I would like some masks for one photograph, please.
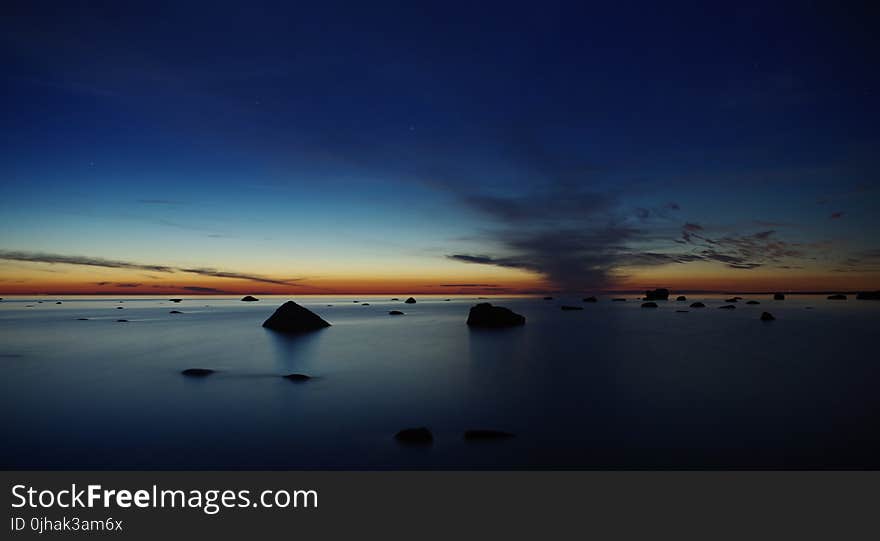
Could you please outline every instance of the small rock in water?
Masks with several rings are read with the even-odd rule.
[[[401,430],[395,435],[395,439],[400,443],[404,444],[419,445],[430,445],[433,441],[433,436],[429,429],[425,427],[419,427],[417,428],[409,428]]]
[[[665,288],[657,288],[659,289],[649,290],[645,292],[645,300],[649,301],[658,300],[667,300],[669,296],[669,290]]]
[[[393,311],[389,311],[389,315],[403,315],[405,314],[401,311],[395,310],[391,310]]]
[[[775,301],[776,300],[783,300],[785,299],[785,295],[781,293],[775,293],[773,297]]]
[[[767,312],[763,312],[760,318],[763,321],[772,321],[776,319],[773,315]]]
[[[656,308],[659,306],[654,302],[646,302],[641,305],[642,308]]]
[[[173,298],[175,299],[169,299],[170,302],[180,303],[183,299],[177,298]]]
[[[677,313],[689,313],[689,310],[676,310]]]
[[[78,318],[79,321],[88,321],[88,318]]]
[[[398,301],[401,299],[397,298],[392,298],[391,301]]]
[[[553,297],[551,296],[548,296],[544,297],[544,300],[553,300]]]
[[[299,373],[294,373],[283,376],[284,379],[295,382],[304,382],[310,380],[311,376]]]
[[[627,300],[624,298],[613,298],[612,301],[615,302],[624,302]]]
[[[826,298],[829,300],[844,300],[848,299],[846,295],[838,294],[834,294],[836,295],[831,295]]]
[[[758,305],[761,303],[758,301],[754,300],[750,300],[745,303],[748,305]]]
[[[868,291],[866,292],[861,292],[857,293],[856,298],[858,300],[880,300],[880,291]]]
[[[115,321],[117,322],[121,322],[126,323],[129,321],[126,319],[119,319],[117,320]]]
[[[63,303],[60,301],[58,301],[54,304],[59,305]]]
[[[583,310],[583,307],[577,306],[562,305],[560,308],[564,311],[568,311]]]
[[[118,306],[117,305],[116,309],[124,309],[124,307]]]
[[[173,310],[168,313],[170,314],[182,314],[182,312],[177,310]]]
[[[739,298],[737,297],[733,297],[725,300],[725,302],[731,303],[735,303],[738,302]]]
[[[370,306],[370,304],[368,303],[363,303],[360,305],[365,306]]]
[[[196,377],[203,377],[208,376],[214,373],[215,371],[211,369],[203,368],[190,368],[182,371],[181,370],[181,374],[185,376]]]
[[[583,302],[592,303],[594,303],[598,301],[596,297],[594,296],[589,297],[583,298]]]
[[[732,304],[728,305],[720,306],[719,309],[724,309],[731,310],[737,308],[733,305]]]
[[[241,300],[243,302],[255,302],[260,300],[250,295],[246,295],[248,296],[244,296]]]
[[[704,308],[705,306],[705,304],[701,302],[695,302],[690,305],[691,308]]]
[[[499,430],[481,429],[476,429],[472,430],[466,430],[463,435],[463,438],[468,441],[494,441],[514,438],[515,434]]]
[[[678,301],[685,301],[687,300],[686,296],[685,296],[681,295],[683,296],[679,296],[675,299]]]
[[[415,304],[417,301],[412,297],[410,297],[403,301],[407,304]]]

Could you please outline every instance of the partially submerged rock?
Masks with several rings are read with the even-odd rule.
[[[828,300],[846,300],[848,296],[841,294],[835,294],[827,297]]]
[[[287,333],[296,333],[307,332],[329,327],[330,324],[311,311],[299,305],[292,301],[288,301],[276,310],[262,325],[265,328]]]
[[[737,297],[732,297],[727,299],[724,301],[730,303],[734,303],[738,302],[739,298]]]
[[[117,322],[121,322],[125,323],[130,322],[126,319],[119,319],[115,321]]]
[[[695,302],[690,305],[691,308],[704,308],[705,306],[705,304],[701,302]]]
[[[401,430],[395,434],[395,438],[399,443],[411,445],[430,445],[433,441],[433,436],[429,429],[425,427],[420,427],[416,428],[408,428]]]
[[[772,321],[776,319],[773,315],[768,312],[763,312],[760,318],[763,321]]]
[[[553,297],[551,296],[547,296],[542,299],[544,300],[553,300]]]
[[[483,429],[473,429],[464,431],[463,438],[467,441],[494,441],[510,439],[516,437],[515,434],[499,430]]]
[[[640,306],[643,308],[656,308],[659,306],[654,302],[645,302]]]
[[[613,298],[612,301],[615,302],[625,302],[626,300],[626,298]]]
[[[59,305],[63,303],[60,301],[58,301],[54,304]]]
[[[90,319],[86,318],[79,318],[76,320],[83,321],[87,321]]]
[[[476,327],[493,328],[498,328],[525,325],[525,317],[514,312],[507,308],[498,306],[494,306],[489,303],[481,303],[474,306],[470,309],[467,321],[467,325]]]
[[[293,373],[283,376],[284,379],[295,382],[304,382],[313,378],[305,374],[297,373]]]
[[[370,306],[370,304],[368,303],[361,303],[362,306]]]
[[[560,306],[561,310],[566,311],[583,310],[583,307],[579,306],[575,306],[564,305]]]
[[[689,311],[687,310],[676,310],[676,313],[689,313]]]
[[[681,295],[676,298],[676,301],[682,301],[682,302],[687,300],[686,296],[682,295]]]
[[[182,314],[182,312],[177,310],[172,310],[168,313],[171,314]]]
[[[417,301],[412,297],[408,297],[404,302],[404,303],[409,304],[415,304]]]
[[[583,298],[583,302],[591,303],[595,303],[599,301],[598,300],[595,296],[591,296],[589,297]]]
[[[174,299],[169,299],[170,302],[173,302],[178,303],[182,301],[184,299],[176,298],[172,298]]]
[[[658,288],[653,290],[649,290],[645,292],[645,301],[662,300],[668,300],[669,294],[669,290],[665,288]]]
[[[748,305],[758,305],[761,303],[758,301],[754,300],[750,300],[745,303]]]
[[[391,301],[398,301],[401,299],[397,298],[392,298]]]
[[[730,304],[728,305],[720,306],[719,309],[724,309],[731,310],[736,308],[737,307],[731,304]]]
[[[862,292],[857,293],[856,298],[858,300],[880,300],[880,290],[876,291],[872,291]]]
[[[182,371],[181,372],[182,375],[190,377],[205,377],[212,374],[216,371],[212,369],[202,368],[190,368]]]
[[[401,315],[405,315],[402,311],[394,310],[390,311],[389,310],[389,315],[394,315],[392,316]]]
[[[246,295],[248,296],[244,296],[241,300],[243,302],[255,302],[260,300],[250,295]]]
[[[775,293],[773,297],[774,300],[783,300],[785,299],[785,295],[782,293]]]

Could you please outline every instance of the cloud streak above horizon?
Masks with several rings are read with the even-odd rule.
[[[86,256],[54,254],[39,252],[0,250],[0,260],[16,261],[34,263],[59,264],[117,269],[127,269],[166,273],[185,273],[218,278],[235,279],[269,284],[293,286],[302,285],[295,283],[304,279],[301,278],[279,279],[253,274],[219,270],[211,268],[186,268],[167,265],[145,264],[126,261]]]

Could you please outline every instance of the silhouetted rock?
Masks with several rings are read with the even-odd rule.
[[[408,297],[404,302],[404,303],[409,304],[413,304],[417,302],[413,297]]]
[[[262,325],[263,327],[282,332],[291,333],[295,333],[306,332],[321,329],[331,325],[309,310],[299,305],[292,301],[287,301],[272,314]]]
[[[404,429],[395,434],[395,438],[399,443],[411,445],[430,445],[433,441],[432,433],[425,427],[419,427],[417,428],[410,428]]]
[[[659,306],[654,302],[645,302],[640,306],[643,308],[656,308]]]
[[[676,298],[676,301],[682,301],[682,302],[687,300],[686,296],[681,295]]]
[[[659,289],[649,290],[645,292],[645,300],[649,301],[658,300],[668,300],[669,294],[669,290],[665,288],[657,288]]]
[[[773,297],[774,300],[783,300],[785,299],[785,295],[781,293],[775,293]]]
[[[360,305],[365,306],[370,306],[370,304],[368,303],[363,303]]]
[[[750,300],[745,303],[748,305],[758,305],[761,303],[758,301],[754,300]]]
[[[704,308],[705,306],[705,304],[701,302],[695,302],[690,305],[691,308]]]
[[[129,321],[126,319],[119,319],[117,320],[115,321],[117,322],[121,322],[126,323]]]
[[[241,300],[243,302],[255,302],[260,300],[250,295],[246,295],[248,296],[244,296]]]
[[[79,321],[87,321],[90,319],[86,318],[78,318]]]
[[[389,315],[405,315],[402,311],[394,310],[390,311],[389,310]]]
[[[589,297],[583,298],[583,302],[592,303],[594,303],[598,302],[598,299],[594,296]]]
[[[624,298],[613,298],[612,301],[615,302],[624,302],[627,300]]]
[[[177,298],[173,298],[175,299],[169,299],[170,302],[180,303],[183,299]]]
[[[687,310],[676,310],[677,313],[689,313],[689,311]]]
[[[399,301],[399,298],[392,298],[391,301]]]
[[[880,291],[869,291],[867,292],[861,292],[857,293],[856,298],[858,300],[880,300]]]
[[[776,319],[773,315],[768,312],[763,312],[760,318],[763,321],[772,321]]]
[[[170,314],[182,314],[182,312],[177,310],[173,310],[168,313]]]
[[[553,300],[553,297],[551,296],[547,296],[542,299],[544,300]]]
[[[474,306],[470,309],[467,321],[467,325],[476,327],[497,328],[523,325],[526,322],[524,317],[506,308],[498,306],[494,306],[489,303],[481,303]]]
[[[116,309],[124,309],[124,307],[118,306],[117,305]]]
[[[724,309],[731,310],[736,308],[737,307],[731,304],[730,304],[728,305],[720,306],[719,309]]]
[[[446,298],[448,299],[444,299],[444,302],[449,302],[452,300],[450,299]]]
[[[211,369],[203,368],[191,368],[181,371],[182,375],[190,377],[203,377],[208,376],[214,373],[215,371]]]
[[[58,301],[54,304],[59,305],[63,303],[60,301]]]
[[[724,301],[730,303],[734,303],[738,302],[739,298],[735,297],[732,297],[727,299]]]
[[[744,298],[740,296],[736,296],[732,298],[736,299],[738,302],[738,300],[742,300]]]
[[[846,295],[838,294],[834,294],[836,295],[831,295],[826,298],[829,300],[844,300],[848,299]]]
[[[559,308],[564,311],[583,310],[583,307],[577,306],[573,306],[563,305]]]
[[[515,434],[499,430],[483,429],[473,429],[464,431],[463,438],[467,441],[496,441],[514,438]]]
[[[283,376],[284,379],[295,382],[304,382],[310,380],[311,376],[299,373],[294,373]]]

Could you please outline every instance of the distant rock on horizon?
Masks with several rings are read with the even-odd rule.
[[[775,293],[773,297],[774,300],[783,300],[785,299],[785,295],[782,293]]]
[[[409,304],[415,304],[417,301],[412,297],[408,297],[404,302],[404,303]]]
[[[559,308],[564,311],[572,311],[583,310],[583,307],[577,306],[563,305]]]
[[[475,327],[494,328],[499,328],[525,325],[525,317],[514,312],[507,308],[493,305],[489,303],[481,303],[474,306],[470,309],[467,321],[467,325]]]
[[[758,301],[754,300],[750,300],[745,303],[748,305],[758,305],[761,303]]]
[[[643,308],[658,308],[658,305],[654,302],[645,302],[640,306]]]
[[[727,304],[729,305],[720,306],[719,309],[724,309],[731,310],[736,308],[737,307],[731,304]]]
[[[595,303],[599,301],[598,300],[595,296],[591,296],[589,297],[583,298],[583,302],[591,303]]]
[[[404,312],[396,310],[391,310],[393,311],[389,311],[389,315],[395,315],[393,316],[400,315],[405,315]]]
[[[246,295],[248,296],[244,296],[241,300],[243,302],[256,302],[260,300],[250,295]]]
[[[686,296],[682,295],[681,295],[676,298],[676,301],[687,301],[687,300]]]
[[[827,297],[828,300],[847,300],[847,296],[842,294],[835,294]]]
[[[287,301],[272,314],[262,325],[263,327],[277,331],[287,333],[299,333],[317,330],[331,326],[330,324],[314,313],[292,301]]]
[[[880,300],[880,290],[876,291],[872,291],[862,292],[857,293],[856,298],[858,300]]]
[[[208,376],[216,372],[212,369],[202,368],[190,368],[182,371],[181,372],[182,375],[190,377],[203,377]]]
[[[653,290],[649,290],[645,292],[645,301],[664,300],[668,300],[669,294],[669,290],[665,288],[658,288]]]
[[[395,440],[402,444],[413,445],[429,445],[433,443],[433,436],[429,429],[425,427],[420,427],[416,428],[408,428],[401,430],[395,434]]]
[[[705,304],[701,302],[695,302],[690,305],[691,308],[704,308],[705,306]]]

